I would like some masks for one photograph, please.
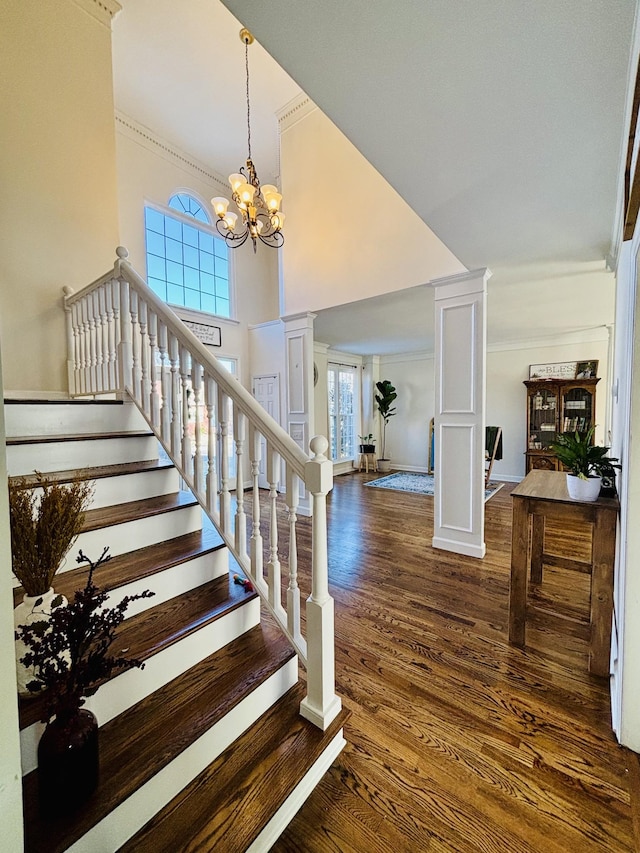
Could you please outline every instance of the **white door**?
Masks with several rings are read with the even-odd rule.
[[[253,395],[257,401],[276,422],[280,423],[280,406],[279,375],[272,375],[257,376],[252,378],[252,391]],[[261,444],[261,455],[259,481],[259,488],[270,488],[266,478],[266,441],[262,437]]]

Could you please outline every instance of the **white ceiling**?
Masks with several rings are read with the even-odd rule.
[[[253,154],[263,183],[278,173],[276,112],[303,88],[468,268],[488,266],[495,274],[489,285],[490,327],[506,339],[517,339],[523,317],[534,324],[528,335],[561,330],[559,318],[536,310],[535,290],[521,290],[524,305],[511,304],[506,321],[497,323],[508,285],[517,282],[568,282],[583,270],[602,269],[610,247],[623,138],[627,71],[635,0],[390,0],[299,2],[222,0],[260,40],[249,48]],[[123,9],[114,22],[114,73],[116,107],[224,176],[240,166],[246,153],[246,114],[243,46],[238,37],[239,23],[218,0],[121,0]],[[340,348],[358,352],[391,352],[430,348],[431,332],[423,328],[430,295],[424,287],[319,313],[317,337]],[[288,77],[259,44],[263,44],[295,81]]]
[[[265,47],[468,268],[489,266],[497,277],[507,266],[565,261],[579,263],[605,258],[610,246],[621,152],[629,54],[636,0],[371,0],[346,3],[342,0],[313,2],[222,0],[250,28]]]
[[[224,179],[243,165],[247,155],[247,131],[245,49],[239,35],[241,25],[218,0],[120,0],[123,7],[113,23],[114,98],[116,108],[209,167]],[[249,48],[252,153],[262,183],[272,182],[278,174],[278,125],[275,112],[300,92],[300,88],[255,41]]]

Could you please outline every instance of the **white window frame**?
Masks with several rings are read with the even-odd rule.
[[[210,205],[202,200],[198,193],[180,187],[169,194],[168,199],[180,194],[192,196],[200,205],[211,219],[210,223],[206,224],[192,216],[184,214],[164,204],[145,199],[142,213],[143,221],[145,278],[148,282],[147,257],[147,227],[144,218],[144,208],[150,208],[163,215],[171,217],[180,222],[210,233],[215,239],[222,240],[213,223],[216,217]],[[233,251],[229,248],[228,262],[229,304],[230,316],[222,315],[174,303],[166,302],[173,308],[227,320],[237,321],[236,279],[235,260]]]
[[[327,411],[329,422],[329,449],[333,463],[341,463],[355,460],[357,453],[357,440],[360,427],[360,399],[361,395],[360,374],[357,365],[328,361],[327,366]],[[329,374],[334,373],[336,377],[336,388],[339,389],[340,372],[347,372],[353,376],[353,393],[352,408],[353,428],[352,443],[353,451],[352,455],[335,456],[331,440],[331,427],[332,415],[330,410],[329,393]],[[335,417],[339,420],[340,395],[338,391],[336,395],[338,411]],[[336,445],[341,443],[337,440]],[[336,434],[338,440],[337,432],[336,427]]]

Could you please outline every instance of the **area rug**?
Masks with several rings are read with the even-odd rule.
[[[399,472],[367,482],[365,485],[374,487],[418,493],[433,496],[434,492],[434,478],[432,474],[404,472]],[[490,483],[485,490],[485,502],[495,494],[503,487],[504,483]]]

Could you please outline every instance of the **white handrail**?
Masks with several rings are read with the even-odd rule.
[[[324,730],[340,711],[341,703],[335,692],[333,602],[328,592],[326,496],[332,487],[332,463],[326,458],[327,440],[318,435],[309,442],[313,456],[306,455],[291,437],[228,372],[163,301],[154,294],[129,263],[127,250],[118,246],[115,268],[75,294],[65,287],[64,307],[67,319],[68,370],[71,396],[110,394],[131,397],[261,597],[295,647],[307,670],[307,695],[301,705],[301,714]],[[309,594],[306,605],[306,637],[301,629],[299,581],[303,564],[297,544],[297,509],[301,488],[309,491],[314,499]],[[264,463],[269,486],[268,511],[261,515],[257,481]],[[286,513],[278,502],[279,486],[285,486]],[[244,475],[251,481],[250,500],[244,496]],[[288,555],[280,547],[281,541],[288,543]]]

